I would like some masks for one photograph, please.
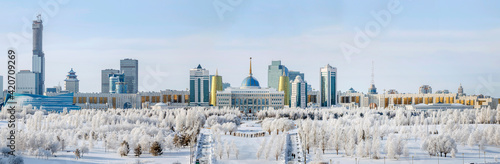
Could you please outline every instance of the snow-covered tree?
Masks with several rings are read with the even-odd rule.
[[[136,157],[140,157],[140,156],[142,153],[142,149],[140,144],[136,144],[138,145],[134,148],[134,152]]]
[[[120,156],[127,156],[130,150],[130,148],[128,142],[124,140],[121,144],[121,145],[118,149],[117,151]]]
[[[231,148],[234,152],[236,159],[238,159],[239,151],[239,150],[235,143],[234,142],[233,140],[231,143],[231,147],[233,148]]]
[[[154,156],[158,156],[163,154],[163,150],[160,143],[156,141],[155,141],[150,148],[150,151],[149,152]]]

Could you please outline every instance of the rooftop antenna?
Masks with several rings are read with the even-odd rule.
[[[37,17],[38,22],[42,21],[41,20],[41,14],[38,14]]]

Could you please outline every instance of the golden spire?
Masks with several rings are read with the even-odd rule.
[[[216,76],[218,76],[218,67],[216,70]]]
[[[251,61],[252,57],[250,57],[250,64],[249,75],[252,76],[252,68]]]

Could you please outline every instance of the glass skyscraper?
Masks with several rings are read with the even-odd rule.
[[[320,103],[322,107],[328,107],[332,105],[336,105],[337,103],[337,91],[336,93],[337,86],[336,82],[337,78],[336,79],[337,72],[337,68],[333,67],[328,64],[324,67],[320,69]]]
[[[138,91],[138,60],[132,59],[122,59],[124,60],[120,60],[120,70],[125,76],[125,82],[127,85],[127,93],[137,93]]]
[[[32,25],[33,33],[33,46],[32,67],[32,72],[36,74],[38,74],[36,80],[35,78],[36,87],[35,91],[37,91],[33,94],[43,95],[44,88],[45,74],[45,62],[44,53],[42,47],[42,36],[43,26],[41,18],[41,15],[37,15],[37,20],[34,20]]]
[[[209,90],[210,86],[209,79],[209,71],[201,67],[199,64],[196,68],[190,69],[190,105],[193,106],[208,106],[209,104]]]
[[[272,64],[268,66],[268,87],[278,89],[279,87],[279,82],[280,76],[284,75],[283,74],[283,72],[285,72],[285,76],[288,76],[289,72],[287,67],[283,65],[281,65],[281,61],[279,60],[275,61],[272,61]]]
[[[109,75],[112,74],[116,74],[120,73],[120,70],[110,69],[106,69],[101,71],[101,92],[104,93],[109,93],[110,89],[110,84]]]
[[[296,78],[296,76],[300,76],[302,80],[305,80],[304,73],[302,73],[299,71],[289,71],[288,74],[289,79],[291,80],[295,80]]]

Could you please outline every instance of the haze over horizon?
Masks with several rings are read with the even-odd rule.
[[[424,84],[431,85],[433,92],[446,89],[455,94],[461,82],[466,94],[481,94],[500,97],[500,27],[500,1],[400,1],[398,14],[392,14],[386,26],[381,26],[380,33],[372,37],[365,47],[347,58],[340,48],[343,43],[352,45],[355,37],[371,22],[379,23],[371,12],[387,11],[390,0],[357,2],[347,1],[243,1],[239,4],[229,5],[231,10],[224,13],[222,20],[214,5],[214,1],[147,1],[143,2],[127,1],[68,1],[57,6],[57,11],[48,14],[41,3],[46,1],[4,1],[0,7],[3,13],[0,20],[4,24],[0,29],[2,50],[7,50],[12,44],[10,36],[28,34],[16,48],[19,55],[19,69],[31,69],[32,44],[31,23],[40,12],[44,20],[43,49],[45,53],[46,71],[45,88],[63,84],[68,71],[73,68],[80,81],[80,92],[100,92],[101,70],[110,68],[119,69],[119,59],[130,58],[139,59],[139,91],[157,91],[167,89],[184,90],[189,87],[189,70],[200,64],[214,75],[216,68],[225,82],[236,88],[248,74],[248,58],[252,57],[253,74],[263,87],[267,86],[267,66],[274,60],[279,60],[291,70],[305,72],[305,79],[316,91],[319,86],[319,69],[327,64],[338,68],[338,90],[345,91],[352,87],[358,91],[366,93],[371,81],[371,62],[375,61],[375,83],[379,93],[389,89],[395,89],[401,93],[418,93],[418,87]],[[0,67],[6,67],[7,57],[1,57]],[[0,73],[4,77],[4,90],[6,85],[6,69]]]

